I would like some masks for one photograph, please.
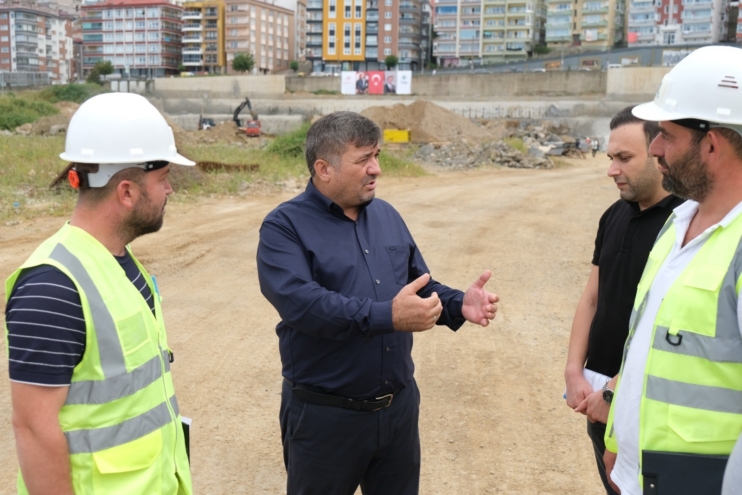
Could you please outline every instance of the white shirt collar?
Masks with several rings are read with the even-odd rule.
[[[681,246],[691,222],[699,208],[699,203],[693,200],[688,200],[674,209],[675,218],[674,219],[674,224],[676,228],[676,245]],[[719,222],[709,227],[700,235],[687,244],[689,245],[704,241],[718,228],[727,228],[742,212],[742,202],[740,202]]]

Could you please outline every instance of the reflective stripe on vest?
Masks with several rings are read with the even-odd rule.
[[[172,422],[172,417],[166,401],[154,408],[140,415],[113,426],[94,429],[68,431],[64,433],[67,439],[70,454],[92,453],[128,443],[144,436]],[[169,402],[177,417],[179,413],[176,397],[172,396]]]
[[[100,356],[101,366],[106,377],[123,375],[127,372],[122,349],[114,322],[97,288],[79,259],[72,254],[61,244],[57,244],[49,256],[49,258],[60,263],[70,272],[85,293],[89,303],[91,314],[96,331]]]

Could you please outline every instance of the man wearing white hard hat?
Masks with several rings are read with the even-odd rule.
[[[658,236],[637,289],[621,370],[607,425],[605,463],[611,479],[624,495],[656,494],[701,495],[721,493],[728,459],[742,431],[742,227],[742,49],[715,46],[700,48],[684,59],[666,75],[653,102],[637,106],[632,112],[641,119],[659,121],[660,133],[649,148],[658,159],[665,189],[689,200],[675,209]]]
[[[6,332],[15,436],[19,463],[18,493],[67,495],[78,494],[146,494],[191,495],[192,489],[185,440],[170,372],[173,353],[168,346],[157,284],[132,254],[128,244],[137,237],[161,229],[166,201],[172,190],[168,182],[169,164],[195,165],[177,153],[172,131],[163,117],[143,96],[119,93],[96,96],[83,104],[70,121],[63,158],[74,163],[69,173],[70,183],[80,191],[72,219],[40,246],[6,282]]]

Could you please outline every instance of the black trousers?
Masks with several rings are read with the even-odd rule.
[[[353,495],[359,484],[364,495],[418,495],[421,456],[418,424],[420,393],[414,380],[397,393],[390,407],[373,412],[361,412],[305,402],[294,395],[288,382],[283,383],[280,421],[285,465],[287,472],[287,495]]]
[[[604,438],[606,430],[606,425],[600,422],[592,423],[588,420],[587,423],[587,429],[588,435],[592,441],[597,465],[600,477],[606,491],[606,495],[618,495],[616,491],[609,485],[605,465],[603,459],[603,455],[605,451],[605,447]]]

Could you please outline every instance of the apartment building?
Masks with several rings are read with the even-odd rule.
[[[295,59],[295,13],[291,10],[258,0],[226,0],[225,27],[226,53],[228,73],[235,73],[230,64],[237,53],[251,53],[255,61],[255,71],[263,73],[288,69],[290,61]]]
[[[205,1],[192,1],[184,3],[182,34],[182,64],[190,71],[216,73],[225,73],[227,69],[226,65],[225,42],[225,3],[221,0],[207,0]]]
[[[729,28],[730,1],[726,0],[632,0],[629,5],[628,28],[629,46],[637,46],[655,44],[667,45],[708,44],[723,41],[734,41]]]
[[[544,42],[545,32],[546,9],[542,1],[536,0],[440,0],[436,2],[434,29],[436,33],[433,52],[442,66],[462,66],[471,63],[495,63],[528,58],[536,45]]]
[[[294,37],[295,41],[294,56],[297,61],[306,61],[307,21],[307,5],[306,0],[297,0],[295,16],[295,35]]]
[[[64,13],[41,7],[34,7],[21,3],[0,4],[0,71],[15,72],[47,72],[53,84],[68,83],[74,74],[74,58],[72,32],[72,17]]]
[[[563,48],[568,46],[577,47],[585,51],[596,50],[605,50],[625,41],[625,0],[547,0],[546,42],[550,48],[557,49]]]
[[[398,70],[415,70],[421,67],[424,58],[423,41],[423,0],[307,0],[307,59],[313,62],[313,72],[337,72],[347,70],[384,70],[386,56],[393,55],[398,58]]]
[[[738,42],[742,42],[742,8],[739,8],[736,29],[736,39]]]
[[[113,64],[115,72],[130,77],[162,77],[178,73],[178,67],[182,60],[182,18],[183,8],[172,0],[108,0],[104,2],[82,6],[83,70],[86,75],[99,60],[108,60]]]

